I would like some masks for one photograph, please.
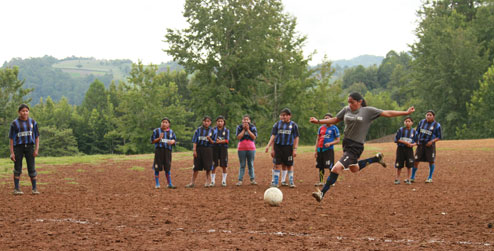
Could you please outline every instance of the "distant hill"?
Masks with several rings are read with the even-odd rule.
[[[334,62],[332,63],[339,66],[343,68],[356,66],[361,65],[365,67],[368,67],[372,65],[380,65],[384,57],[380,56],[368,55],[363,55],[347,60],[345,59],[332,61]]]

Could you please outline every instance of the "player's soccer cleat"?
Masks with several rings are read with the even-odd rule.
[[[242,185],[242,181],[238,181],[236,184],[237,186],[241,186]]]
[[[252,185],[257,185],[257,182],[255,180],[251,180],[250,183]]]
[[[281,182],[281,186],[288,186],[288,183],[286,182]]]
[[[205,183],[204,186],[205,188],[209,188],[210,186],[210,184],[209,183]]]
[[[321,202],[323,198],[322,192],[317,188],[316,187],[317,191],[312,193],[312,196],[317,200],[315,201]]]
[[[160,185],[155,185],[155,189],[160,189]]]
[[[270,184],[270,187],[278,187],[278,185],[273,182]]]
[[[411,183],[415,183],[415,179],[410,179],[409,182]]]
[[[428,179],[424,181],[426,182],[424,183],[432,183],[432,179]]]
[[[191,183],[190,183],[186,185],[185,188],[194,188],[195,184]]]
[[[24,194],[21,190],[17,189],[14,189],[13,194],[16,195],[23,195]]]
[[[167,188],[170,189],[177,189],[177,187],[173,185],[168,185]]]
[[[223,187],[226,187],[227,186],[226,182],[223,181],[222,184]]]
[[[215,182],[211,182],[209,186],[212,187],[216,186],[215,185]]]
[[[383,157],[384,157],[382,153],[377,153],[376,156],[378,159],[378,163],[380,164],[385,168],[387,167],[386,163],[384,161]]]
[[[410,180],[406,179],[404,180],[405,184],[411,185],[412,183]]]
[[[40,193],[37,189],[33,189],[32,192],[33,195],[39,195]]]
[[[290,183],[289,186],[290,188],[294,188],[297,186],[293,183]]]
[[[400,184],[400,180],[395,180],[394,183],[395,185],[399,185]]]
[[[325,184],[322,182],[319,182],[315,183],[315,186],[318,187],[318,186],[322,186]]]

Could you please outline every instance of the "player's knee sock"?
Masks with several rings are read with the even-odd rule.
[[[165,171],[165,175],[169,186],[172,186],[171,176],[171,172],[169,171]]]
[[[322,190],[323,197],[324,195],[337,180],[339,175],[337,173],[331,172]]]
[[[281,172],[282,176],[281,181],[284,182],[286,181],[286,177],[288,172],[287,170],[282,170]]]
[[[19,190],[20,178],[19,176],[15,177],[17,176],[14,176],[14,185],[16,190]]]
[[[276,185],[276,187],[279,183],[280,174],[280,170],[273,170],[273,185]]]
[[[37,189],[37,180],[36,176],[34,177],[29,177],[31,178],[32,188],[33,190]]]
[[[432,179],[432,176],[434,172],[435,166],[435,164],[431,164],[429,165],[430,169],[429,171],[429,175],[428,179]]]
[[[319,171],[319,177],[320,183],[323,183],[324,179],[324,171],[325,173],[324,168],[320,168]]]
[[[211,182],[215,182],[215,179],[216,175],[217,174],[213,173],[211,175]]]
[[[413,166],[412,171],[411,178],[410,179],[414,180],[415,178],[416,173],[418,168],[414,167]]]
[[[377,162],[380,160],[376,157],[370,157],[372,158],[368,158],[363,160],[358,161],[358,165],[360,170],[364,168],[370,164],[373,163]]]
[[[290,184],[294,184],[294,182],[293,171],[288,171],[288,175]]]
[[[157,170],[155,170],[155,183],[158,187],[160,185],[159,180],[159,171]]]

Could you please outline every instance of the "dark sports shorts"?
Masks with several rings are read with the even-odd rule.
[[[206,171],[210,171],[213,163],[213,148],[211,147],[197,146],[196,150],[197,154],[197,156],[194,160],[194,171],[200,171],[204,170]]]
[[[343,165],[345,169],[348,169],[350,165],[356,165],[361,155],[364,150],[364,145],[361,143],[348,139],[344,138],[342,143],[343,149],[343,155],[340,159],[339,162]]]
[[[35,169],[34,144],[21,144],[23,145],[18,145],[14,146],[14,153],[16,161],[14,163],[14,176],[20,176],[22,173],[22,164],[23,158],[25,155],[27,165],[28,173],[30,177],[36,177],[37,173]]]
[[[172,155],[172,151],[166,148],[158,147],[159,148],[155,148],[154,168],[156,170],[169,172],[171,168]]]
[[[404,146],[398,146],[396,151],[396,155],[395,168],[399,168],[400,169],[404,167],[405,166],[408,168],[412,168],[414,164],[414,159],[413,148]]]
[[[418,162],[422,162],[420,161],[427,162],[434,162],[436,153],[435,155],[436,149],[435,150],[435,145],[434,143],[431,147],[427,147],[424,142],[424,144],[419,144],[416,150],[415,155],[415,161]]]
[[[332,149],[330,149],[323,152],[318,152],[317,154],[316,164],[316,168],[320,169],[324,168],[327,169],[331,169],[334,164],[334,150]]]
[[[286,166],[293,166],[293,146],[286,146],[275,144],[274,146],[276,166],[282,164]]]
[[[213,159],[214,167],[218,167],[219,166],[223,167],[227,167],[228,161],[228,148],[220,146],[213,146]]]

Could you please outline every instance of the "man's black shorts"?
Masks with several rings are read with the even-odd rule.
[[[196,150],[197,154],[197,158],[194,158],[194,171],[201,171],[203,170],[210,171],[212,167],[213,161],[212,162],[213,156],[213,149],[214,148],[210,147],[197,146]]]
[[[163,171],[169,172],[171,168],[172,155],[172,151],[166,148],[159,147],[155,149],[154,169],[159,171]]]
[[[327,169],[331,169],[334,164],[334,150],[332,149],[330,149],[323,152],[318,152],[317,155],[316,164],[316,168],[320,169],[324,168]]]
[[[286,166],[293,166],[293,146],[289,145],[283,146],[285,145],[281,145],[275,144],[274,147],[275,155],[276,165],[278,165],[282,164]]]
[[[30,177],[36,177],[37,173],[35,167],[34,146],[34,144],[20,144],[22,145],[18,145],[14,146],[14,153],[16,161],[15,160],[14,167],[14,176],[20,176],[22,172],[22,166],[23,158],[25,155],[27,165],[28,173]]]
[[[436,150],[435,148],[435,144],[431,145],[433,146],[427,147],[424,142],[424,144],[419,144],[416,150],[415,155],[415,161],[418,162],[422,162],[420,161],[427,162],[435,162],[435,155]]]
[[[344,138],[342,143],[343,149],[343,155],[338,162],[342,163],[345,169],[348,169],[350,165],[356,165],[364,149],[364,145],[361,143],[348,139]]]
[[[414,164],[414,159],[413,148],[404,146],[398,146],[396,151],[396,155],[395,168],[402,168],[406,166],[408,168],[412,168]]]
[[[227,167],[228,163],[228,148],[220,146],[213,146],[213,157],[214,167],[218,167],[219,166],[223,167]]]

